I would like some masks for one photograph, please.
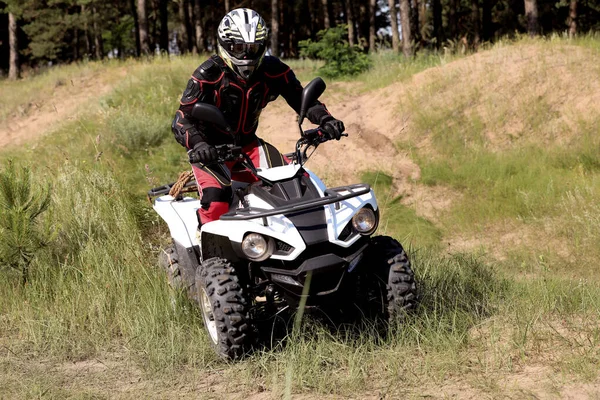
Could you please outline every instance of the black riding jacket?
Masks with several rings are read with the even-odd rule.
[[[219,56],[214,55],[196,69],[188,83],[180,101],[180,105],[172,124],[172,129],[177,141],[189,150],[202,141],[213,145],[228,143],[234,143],[244,146],[255,140],[259,117],[262,109],[281,94],[290,106],[298,113],[300,112],[302,87],[292,70],[276,57],[265,56],[261,65],[254,73],[248,82],[242,81],[223,61]],[[195,102],[203,102],[217,106],[223,113],[232,129],[231,135],[215,127],[206,125],[198,121],[190,115]],[[317,101],[307,112],[307,117],[312,123],[320,125],[332,118],[323,104]]]

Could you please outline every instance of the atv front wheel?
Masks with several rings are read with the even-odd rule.
[[[251,343],[251,332],[248,314],[248,302],[243,290],[240,286],[234,267],[227,260],[219,258],[212,258],[203,262],[198,269],[196,276],[196,287],[197,299],[199,303],[205,326],[209,334],[209,338],[213,347],[219,356],[227,360],[239,359],[249,350]]]
[[[390,321],[403,316],[409,311],[416,308],[418,300],[417,295],[417,289],[414,274],[411,268],[410,261],[406,253],[398,241],[388,236],[377,236],[372,238],[362,263],[363,267],[361,278],[366,281],[367,285],[368,304],[377,308],[376,313],[387,317]]]

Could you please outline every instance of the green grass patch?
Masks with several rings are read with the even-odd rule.
[[[380,221],[378,230],[381,234],[385,234],[397,237],[402,242],[404,246],[427,247],[435,247],[440,244],[441,236],[441,230],[437,227],[429,220],[416,214],[415,210],[401,203],[402,197],[394,195],[395,191],[392,177],[380,171],[366,171],[361,174],[361,181],[370,184],[375,192],[378,203],[380,214]]]

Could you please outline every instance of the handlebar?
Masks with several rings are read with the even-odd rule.
[[[237,160],[243,157],[242,147],[231,144],[223,144],[221,145],[216,145],[215,148],[218,154],[218,158],[217,162],[220,163]]]
[[[285,155],[289,158],[300,160],[302,165],[310,157],[307,153],[308,149],[312,147],[316,148],[322,143],[331,140],[323,133],[320,127],[307,130],[302,132],[302,136],[297,142],[295,152]],[[232,144],[224,144],[220,145],[216,145],[215,148],[218,154],[218,159],[214,162],[221,163],[235,161],[242,161],[253,166],[247,155],[243,152],[242,147]],[[342,136],[346,137],[349,135],[343,132]]]

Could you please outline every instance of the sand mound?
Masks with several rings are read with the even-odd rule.
[[[465,123],[478,128],[483,144],[489,149],[496,151],[528,143],[567,144],[579,137],[580,133],[600,124],[600,65],[597,53],[590,49],[574,46],[541,43],[536,45],[514,45],[492,49],[415,75],[410,84],[404,87],[405,96],[400,100],[399,108],[404,119],[411,121],[417,111],[422,115],[440,115],[440,109],[447,118],[444,122],[449,126],[458,123]],[[427,147],[427,138],[413,138]],[[410,136],[412,132],[410,122],[407,131]]]

